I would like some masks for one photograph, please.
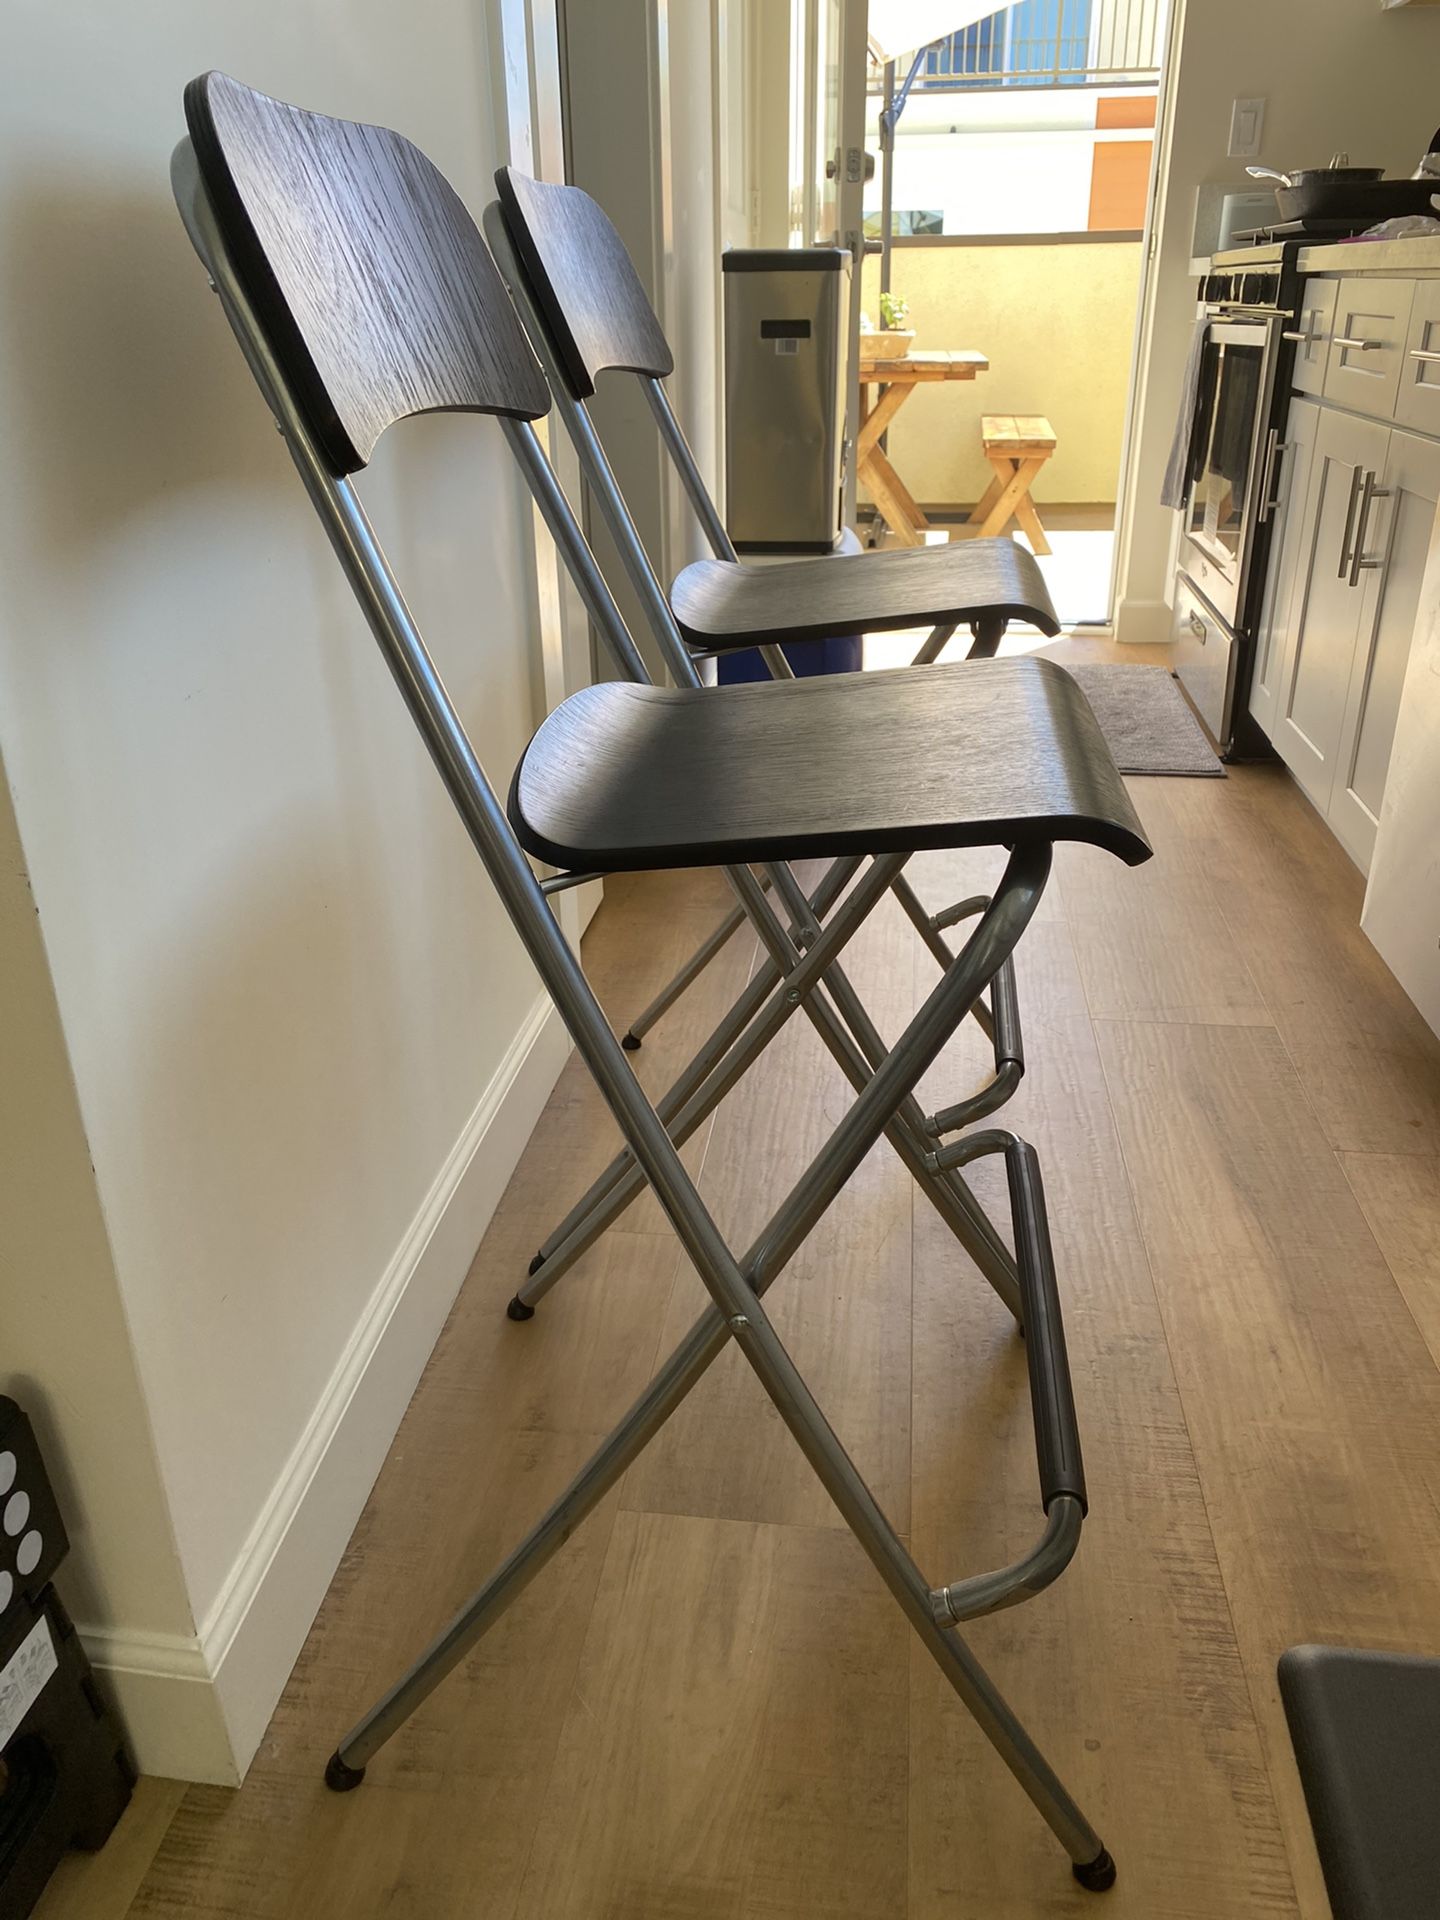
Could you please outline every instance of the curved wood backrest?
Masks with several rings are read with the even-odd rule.
[[[532,420],[549,411],[549,389],[491,258],[470,215],[439,171],[413,144],[389,130],[302,111],[213,72],[192,81],[185,91],[186,118],[201,175],[232,258],[326,460],[339,475],[364,467],[385,428],[412,414],[441,410],[479,411]]]
[[[609,368],[664,378],[674,370],[673,355],[619,233],[599,205],[582,189],[538,182],[508,166],[497,171],[496,181],[504,223],[574,396],[584,399],[594,394],[596,377]]]

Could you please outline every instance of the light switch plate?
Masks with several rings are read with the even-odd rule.
[[[1228,153],[1231,158],[1251,159],[1258,158],[1262,149],[1266,98],[1235,99],[1233,104]]]

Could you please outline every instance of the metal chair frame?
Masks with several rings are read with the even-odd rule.
[[[788,932],[748,881],[730,876],[738,903],[621,1040],[627,1050],[692,983],[743,923],[756,927],[769,957],[657,1106],[679,1143],[690,1136],[760,1054],[774,1033],[754,1037],[742,1054],[731,1052],[777,978],[790,968],[860,868],[857,859],[837,860],[808,899],[787,867],[768,868],[760,885],[774,888],[792,917]],[[910,1099],[889,1136],[921,1186],[997,1293],[1018,1317],[1018,1279],[1013,1258],[963,1181],[954,1180],[955,1164],[935,1161],[934,1143],[997,1111],[1013,1095],[1024,1073],[1024,1051],[1012,963],[1007,959],[971,1011],[994,1048],[994,1078],[973,1096],[928,1116]],[[583,397],[575,393],[520,266],[498,201],[483,216],[485,237],[545,369],[556,403],[670,673],[679,685],[700,686],[700,675],[635,526]],[[645,1187],[634,1156],[626,1148],[596,1179],[537,1250],[510,1306],[511,1317],[523,1319]],[[520,443],[515,449],[598,632],[621,671],[634,678],[639,655],[548,464]],[[825,979],[850,1038],[838,1033],[817,995],[806,1009],[854,1086],[884,1058],[884,1045],[842,970],[835,965]],[[638,375],[693,506],[712,539],[736,557],[660,380]],[[901,872],[889,887],[942,970],[956,959],[943,931],[985,909],[989,896],[971,896],[931,916]],[[912,665],[935,662],[959,623],[943,623],[931,631]],[[775,678],[794,678],[779,646],[760,649]],[[970,658],[994,653],[1004,621],[980,633]]]
[[[1051,844],[1038,835],[1015,844],[995,896],[893,1049],[875,1046],[869,1063],[836,1028],[836,1048],[852,1060],[857,1098],[748,1250],[737,1257],[724,1240],[685,1167],[664,1118],[643,1092],[549,906],[549,897],[581,874],[537,878],[441,680],[350,478],[327,457],[234,259],[189,138],[177,147],[171,173],[182,218],[318,516],[427,749],[516,930],[712,1302],[621,1422],[549,1510],[402,1679],[342,1737],[325,1774],[335,1791],[358,1787],[370,1760],[492,1624],[628,1467],[729,1341],[734,1340],[845,1520],[928,1651],[1067,1852],[1080,1884],[1099,1891],[1114,1883],[1114,1863],[1076,1803],[956,1630],[958,1622],[1026,1600],[1056,1578],[1075,1552],[1087,1502],[1038,1162],[1032,1148],[1012,1134],[993,1130],[923,1156],[927,1173],[943,1177],[982,1153],[1005,1156],[1017,1251],[1017,1303],[1025,1325],[1044,1525],[1035,1547],[1011,1566],[933,1587],[922,1575],[835,1436],[767,1316],[761,1299],[880,1136],[895,1129],[919,1079],[1004,963],[1033,915],[1051,867]],[[748,868],[729,875],[784,970],[716,1070],[722,1076],[803,1004],[813,1009],[837,956],[905,865],[907,852],[872,858],[803,953],[795,946]],[[501,419],[546,519],[558,524],[583,577],[594,566],[529,419]]]

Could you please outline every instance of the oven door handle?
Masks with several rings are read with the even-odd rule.
[[[1352,474],[1341,546],[1337,578],[1345,581],[1351,570],[1351,541],[1355,520],[1357,503],[1365,472],[1364,468],[1357,464],[1352,470]]]
[[[1293,322],[1296,316],[1291,310],[1262,307],[1253,307],[1236,304],[1228,306],[1207,305],[1205,309],[1207,319],[1214,322],[1257,320],[1269,323],[1284,321]]]

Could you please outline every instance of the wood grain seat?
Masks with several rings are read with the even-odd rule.
[[[526,851],[559,867],[619,871],[1055,840],[1086,840],[1135,865],[1149,856],[1149,847],[1089,706],[1072,677],[1049,661],[1017,659],[706,690],[604,682],[573,696],[539,728],[517,770],[508,801],[511,822]]]
[[[682,570],[671,587],[671,604],[683,637],[696,650],[713,651],[763,641],[819,640],[862,632],[963,622],[980,617],[1025,621],[1051,637],[1060,629],[1038,562],[1008,537],[917,549],[896,548],[860,555],[818,557],[773,568],[751,567],[719,560],[700,560]]]
[[[1023,529],[1037,554],[1049,554],[1052,550],[1031,496],[1032,485],[1059,444],[1052,425],[1046,416],[983,414],[981,426],[983,452],[995,475],[989,487],[970,515],[966,525],[976,529],[976,538],[989,538],[1003,534],[1012,519]]]
[[[1017,457],[1037,453],[1053,453],[1058,443],[1053,427],[1045,416],[1017,415],[982,415],[982,442],[987,453],[994,451]]]

